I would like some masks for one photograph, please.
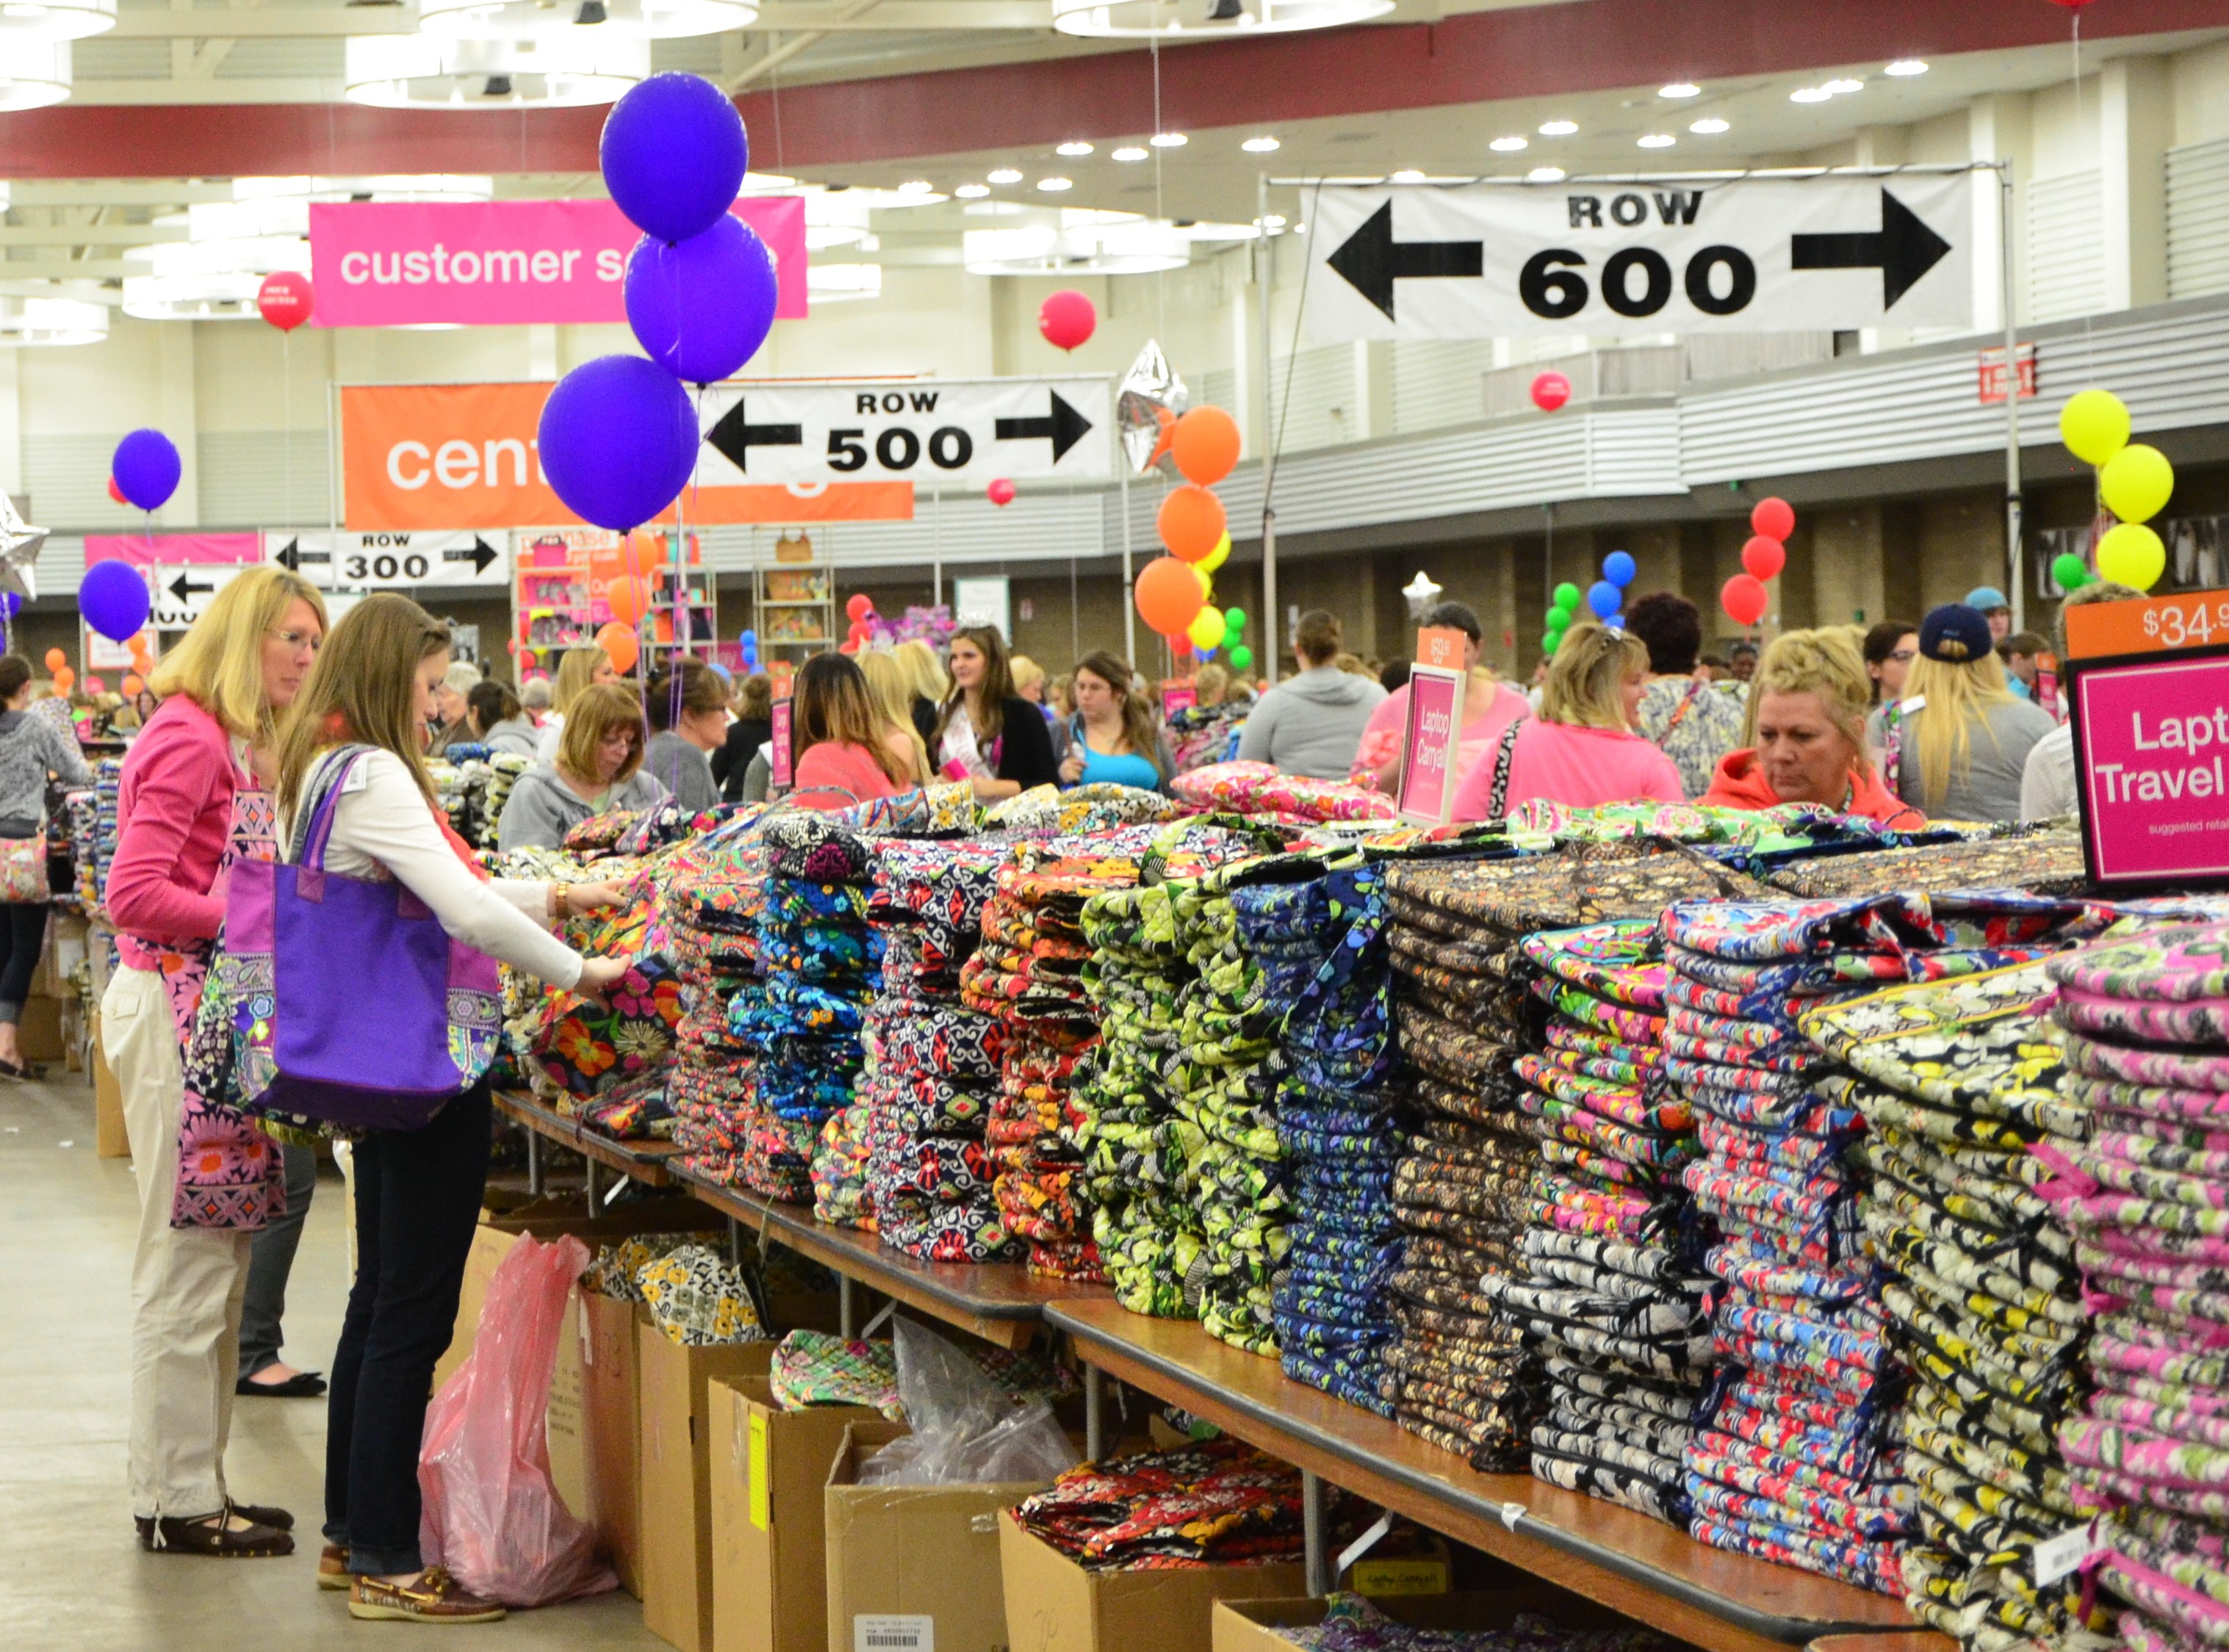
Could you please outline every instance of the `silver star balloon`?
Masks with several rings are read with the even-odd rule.
[[[12,593],[29,602],[37,598],[35,567],[48,529],[27,523],[18,511],[12,496],[0,491],[0,593]]]
[[[1183,381],[1175,375],[1157,342],[1149,339],[1125,375],[1119,389],[1116,418],[1124,452],[1134,472],[1143,474],[1168,454],[1174,419],[1189,408],[1189,394]]]
[[[1412,618],[1420,618],[1442,590],[1443,586],[1431,579],[1424,571],[1419,570],[1410,584],[1401,592],[1406,599]]]

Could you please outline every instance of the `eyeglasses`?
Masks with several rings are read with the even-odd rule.
[[[306,632],[282,629],[270,633],[271,637],[291,650],[299,651],[305,648],[314,655],[322,646],[322,632]]]

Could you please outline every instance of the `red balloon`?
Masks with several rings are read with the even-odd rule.
[[[1763,618],[1769,608],[1770,598],[1764,585],[1754,576],[1745,573],[1731,577],[1722,588],[1721,601],[1725,611],[1737,624],[1745,627],[1755,625]]]
[[[856,622],[862,621],[875,611],[871,598],[864,592],[857,592],[847,601],[845,610],[848,618]]]
[[[1531,387],[1531,398],[1537,407],[1545,412],[1558,411],[1568,402],[1571,394],[1571,385],[1566,375],[1552,371],[1545,371],[1535,377]]]
[[[1012,503],[1017,496],[1017,489],[1013,482],[1005,478],[997,478],[989,484],[986,492],[990,502],[995,506],[1003,507]]]
[[[108,495],[114,503],[119,505],[128,506],[129,503],[112,476],[106,483]]]
[[[1741,554],[1742,562],[1748,573],[1760,581],[1771,579],[1781,573],[1786,562],[1785,547],[1776,539],[1759,535],[1746,541]]]
[[[1774,496],[1761,500],[1752,510],[1750,522],[1754,534],[1784,542],[1793,533],[1795,524],[1795,516],[1792,507],[1785,500]]]
[[[261,317],[283,332],[290,332],[310,319],[313,305],[312,286],[309,276],[295,272],[279,272],[267,277],[258,288],[257,304]]]
[[[1071,351],[1088,341],[1095,333],[1097,318],[1095,306],[1088,296],[1073,290],[1063,290],[1048,296],[1040,307],[1038,323],[1041,335],[1050,343],[1064,351]]]

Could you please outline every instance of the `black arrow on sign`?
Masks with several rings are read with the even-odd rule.
[[[740,470],[748,472],[748,452],[752,446],[803,445],[803,429],[800,424],[749,425],[745,417],[745,399],[739,398],[734,407],[717,422],[707,437],[710,443]]]
[[[214,584],[194,584],[189,582],[189,576],[183,572],[167,589],[183,606],[189,604],[192,593],[212,593],[216,588]]]
[[[1792,267],[1797,271],[1879,267],[1883,274],[1884,309],[1891,308],[1951,249],[1951,246],[1885,188],[1881,191],[1881,228],[1878,231],[1795,234],[1791,239]]]
[[[1054,391],[1049,391],[1050,413],[1045,417],[999,418],[995,421],[994,437],[998,441],[1049,439],[1052,445],[1051,457],[1056,464],[1093,426],[1092,422]]]
[[[452,547],[443,553],[443,560],[452,562],[469,561],[472,563],[475,574],[483,574],[500,554],[482,537],[476,535],[471,547]]]
[[[1393,237],[1391,202],[1389,199],[1326,259],[1327,265],[1391,319],[1395,317],[1395,283],[1401,279],[1476,278],[1483,275],[1482,241],[1396,242]]]
[[[286,545],[275,554],[274,560],[290,571],[298,571],[303,563],[330,563],[331,559],[330,551],[303,550],[298,537],[290,539]]]

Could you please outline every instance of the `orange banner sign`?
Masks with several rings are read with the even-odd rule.
[[[2218,590],[2129,600],[2071,605],[2063,611],[2070,660],[2191,649],[2229,644],[2229,591]]]
[[[354,531],[487,528],[578,521],[556,498],[540,467],[536,436],[542,407],[552,387],[544,381],[466,385],[346,387],[341,390],[345,527]],[[913,486],[908,481],[704,486],[684,495],[684,511],[691,524],[780,524],[838,521],[903,521],[913,517]],[[671,509],[658,520],[674,521]]]

